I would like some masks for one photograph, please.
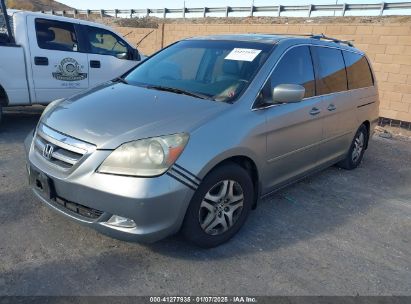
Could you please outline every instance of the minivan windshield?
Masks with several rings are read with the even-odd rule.
[[[237,99],[250,83],[268,56],[274,45],[256,42],[216,40],[186,40],[177,43],[149,58],[129,73],[125,78],[125,82],[130,84],[158,90],[169,91],[179,94],[184,94],[206,99],[228,102],[232,102]]]

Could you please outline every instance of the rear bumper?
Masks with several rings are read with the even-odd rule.
[[[91,227],[109,236],[119,239],[129,241],[154,242],[177,232],[181,226],[185,213],[194,191],[167,174],[154,178],[140,178],[111,175],[96,173],[95,170],[111,151],[96,151],[77,167],[74,171],[67,175],[60,174],[48,164],[46,160],[31,148],[32,133],[25,140],[28,172],[34,170],[47,176],[53,189],[55,199],[45,198],[35,184],[31,184],[32,190],[41,201],[54,210],[78,222]],[[108,220],[113,214],[131,219],[136,223],[136,227],[130,228],[115,227],[107,224]],[[81,210],[96,210],[97,217],[90,217],[75,211],[77,206]]]

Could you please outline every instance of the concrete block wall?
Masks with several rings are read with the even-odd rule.
[[[115,30],[122,36],[134,45],[135,45],[141,41],[138,48],[144,55],[149,55],[161,49],[162,47],[162,33],[161,26],[159,29],[141,28],[120,27],[116,27]],[[140,40],[144,38],[144,40]]]
[[[178,40],[188,37],[214,34],[237,33],[264,33],[297,34],[323,33],[329,36],[347,40],[354,40],[354,45],[365,52],[371,60],[378,82],[380,97],[380,116],[404,121],[411,122],[411,23],[341,24],[188,24],[163,24],[146,38],[138,47],[144,54],[150,54]],[[127,28],[116,28],[122,35],[132,32],[127,37],[132,43],[136,43],[152,29]]]

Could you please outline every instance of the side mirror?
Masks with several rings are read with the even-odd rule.
[[[134,49],[135,53],[134,59],[137,61],[141,61],[142,59],[142,58],[138,50],[136,49]]]
[[[300,102],[304,97],[305,93],[305,89],[303,86],[295,84],[281,84],[276,86],[273,90],[272,94],[273,102],[276,103],[293,103]]]
[[[117,55],[116,53],[116,58],[126,60],[128,59],[128,53],[118,53]]]
[[[141,61],[141,58],[140,54],[137,49],[131,48],[129,50],[129,57],[128,59],[136,61]]]

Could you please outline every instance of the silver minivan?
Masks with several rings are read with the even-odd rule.
[[[230,239],[241,227],[259,199],[314,172],[335,164],[347,169],[354,169],[360,164],[378,118],[378,91],[369,61],[364,54],[349,43],[322,36],[304,37],[250,34],[246,35],[224,35],[192,38],[177,42],[155,54],[121,77],[67,99],[55,101],[46,108],[35,130],[26,138],[27,166],[31,188],[39,199],[58,212],[116,238],[152,242],[181,231],[187,239],[202,247],[213,247]]]

